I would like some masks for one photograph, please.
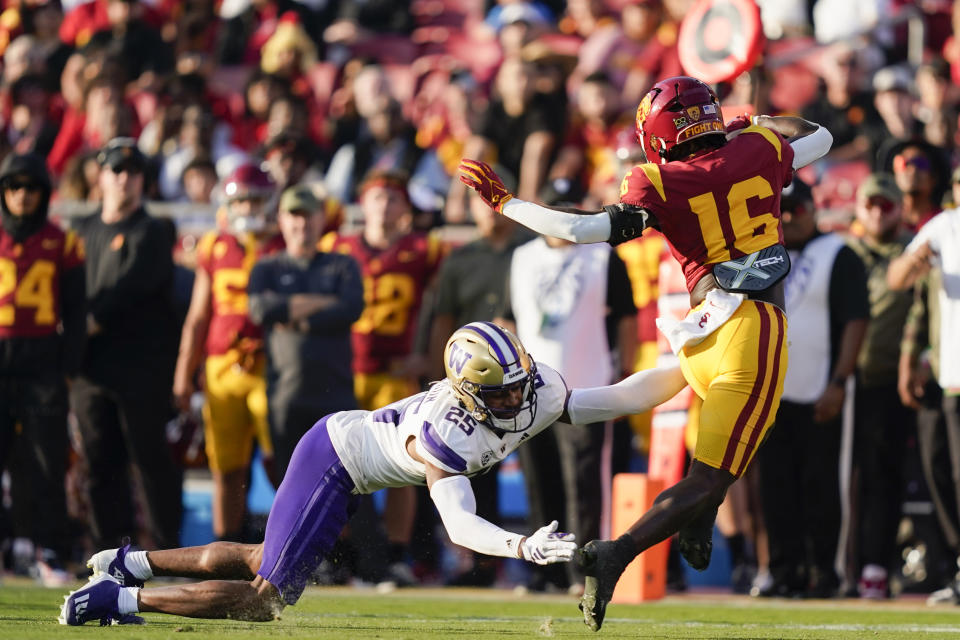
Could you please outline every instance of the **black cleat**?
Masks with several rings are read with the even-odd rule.
[[[624,536],[616,540],[608,541],[593,540],[577,551],[577,561],[585,577],[584,592],[578,605],[584,616],[584,623],[593,631],[598,632],[602,625],[607,605],[612,598],[613,592],[621,574],[635,556],[632,541]]]
[[[678,545],[680,554],[692,568],[698,571],[704,571],[709,565],[712,553],[712,523],[710,529],[681,529],[678,535]]]

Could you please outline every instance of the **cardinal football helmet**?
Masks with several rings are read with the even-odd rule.
[[[491,322],[472,322],[455,331],[446,344],[444,355],[444,365],[447,379],[460,403],[476,420],[496,429],[514,432],[522,431],[532,426],[537,404],[535,384],[537,366],[514,334]],[[515,396],[518,400],[509,402]]]
[[[636,115],[636,136],[649,162],[666,163],[669,151],[676,145],[702,136],[725,134],[725,128],[718,99],[714,91],[704,83],[691,77],[679,76],[663,80],[654,85],[639,104]]]
[[[249,232],[260,232],[266,229],[277,191],[275,183],[269,174],[252,164],[243,164],[233,170],[221,184],[219,190],[219,201],[225,214],[227,228],[234,233]]]

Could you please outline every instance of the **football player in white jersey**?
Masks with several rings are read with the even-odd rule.
[[[461,327],[449,339],[444,352],[445,378],[426,391],[374,411],[343,411],[322,418],[298,443],[269,515],[264,542],[253,546],[219,541],[204,546],[158,551],[133,551],[129,546],[97,552],[88,563],[95,573],[86,586],[66,596],[59,619],[62,624],[79,625],[91,620],[138,622],[137,612],[159,612],[183,616],[264,621],[274,619],[286,604],[294,604],[324,556],[329,552],[355,508],[359,495],[387,487],[426,484],[452,541],[483,554],[519,558],[539,564],[570,561],[577,547],[573,534],[558,532],[556,520],[527,536],[505,530],[477,516],[469,476],[484,472],[527,440],[556,422],[593,423],[647,410],[677,394],[686,384],[678,367],[641,371],[612,386],[568,390],[559,373],[533,360],[513,334],[490,322],[474,322]],[[204,582],[143,589],[144,581],[156,575],[198,578]]]

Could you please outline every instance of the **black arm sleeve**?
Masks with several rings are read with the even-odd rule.
[[[656,219],[650,211],[636,206],[623,203],[619,203],[605,206],[604,209],[610,217],[611,228],[610,237],[608,241],[613,247],[622,243],[639,237],[646,228],[659,226]]]

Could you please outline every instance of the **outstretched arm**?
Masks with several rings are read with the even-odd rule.
[[[610,240],[612,228],[610,214],[604,211],[597,212],[587,211],[571,208],[551,208],[520,200],[508,191],[499,177],[486,163],[464,158],[459,167],[461,182],[474,189],[487,204],[496,211],[539,233],[579,243],[595,243]]]
[[[614,385],[592,388],[571,390],[567,402],[566,413],[570,422],[576,424],[588,424],[610,420],[626,415],[642,413],[670,399],[687,385],[679,366],[650,369],[635,373]],[[561,416],[560,421],[569,421]]]
[[[557,532],[557,521],[553,522],[541,528],[529,537],[507,531],[476,515],[476,500],[469,480],[466,476],[450,474],[425,461],[427,486],[449,536],[452,542],[487,555],[518,558],[541,565],[570,561],[577,547],[574,534]]]

